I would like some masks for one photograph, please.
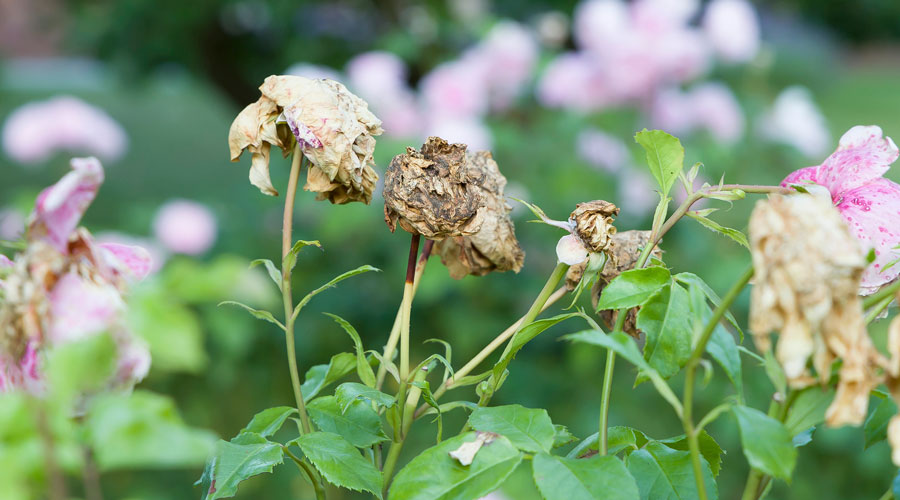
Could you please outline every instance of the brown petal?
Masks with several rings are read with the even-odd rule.
[[[575,222],[575,233],[582,241],[588,249],[594,252],[602,252],[608,250],[611,240],[611,236],[617,232],[612,220],[620,211],[613,203],[601,200],[596,200],[577,204],[575,210],[571,213],[570,220]]]

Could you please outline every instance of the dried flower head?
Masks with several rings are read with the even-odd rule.
[[[273,75],[268,77],[260,87],[262,95],[258,101],[245,107],[233,122],[229,134],[229,144],[232,161],[237,161],[245,149],[252,154],[250,176],[251,182],[265,194],[277,195],[269,177],[269,158],[272,145],[281,148],[284,156],[288,156],[296,145],[310,162],[305,190],[319,193],[318,197],[339,204],[355,201],[369,202],[378,177],[373,168],[374,136],[382,134],[381,122],[369,111],[367,103],[347,90],[342,84],[332,80]]]
[[[511,208],[504,198],[503,191],[507,181],[500,171],[490,152],[467,153],[468,165],[467,177],[481,193],[482,205],[479,209],[479,214],[483,219],[481,227],[476,233],[468,236],[451,236],[435,244],[435,253],[439,255],[453,278],[460,279],[468,274],[482,276],[492,271],[519,271],[523,265],[524,253],[515,237],[514,226],[509,216]]]
[[[768,200],[758,202],[750,218],[750,240],[756,280],[751,299],[750,325],[757,347],[764,351],[770,348],[769,333],[780,331],[776,355],[792,387],[803,387],[813,382],[806,365],[811,357],[820,381],[825,382],[830,378],[832,362],[839,358],[843,360],[836,397],[826,414],[828,425],[860,424],[865,419],[869,392],[878,383],[871,361],[878,356],[866,332],[861,300],[857,294],[861,277],[866,264],[862,251],[838,211],[828,202],[812,195],[799,194],[785,197],[774,195]]]
[[[570,214],[570,219],[574,224],[575,234],[591,252],[607,252],[611,243],[611,237],[616,231],[613,218],[619,213],[619,209],[612,203],[601,200],[596,200],[577,204],[575,210]]]
[[[450,237],[472,235],[481,229],[484,220],[482,191],[477,180],[483,176],[476,167],[471,169],[466,144],[450,144],[438,137],[429,137],[419,152],[409,147],[406,154],[395,156],[385,174],[384,196],[385,202],[385,221],[392,232],[398,223],[407,232],[420,234],[429,239],[439,240]]]
[[[603,290],[609,283],[623,272],[634,268],[643,249],[650,242],[650,231],[631,230],[613,234],[611,240],[609,259],[601,272],[591,291],[592,302],[595,308],[599,301],[600,296]],[[640,336],[641,332],[636,326],[636,315],[640,308],[636,307],[628,311],[623,327],[624,331],[636,338]],[[617,310],[605,310],[597,312],[607,327],[611,328],[615,325],[617,317]],[[658,259],[662,259],[662,252],[656,245],[650,255]]]

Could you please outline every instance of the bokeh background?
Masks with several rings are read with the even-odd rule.
[[[288,73],[338,79],[367,100],[386,127],[376,149],[377,170],[382,173],[392,156],[434,134],[492,152],[509,181],[506,193],[538,204],[552,217],[564,219],[577,202],[601,198],[620,205],[619,230],[648,228],[657,196],[632,134],[643,127],[662,128],[682,138],[689,165],[702,161],[701,181],[774,184],[794,169],[822,162],[843,132],[855,124],[877,124],[894,137],[900,136],[900,3],[893,0],[642,1],[386,0],[287,1],[283,0],[0,0],[0,172],[0,239],[16,239],[37,192],[65,172],[70,155],[93,154],[105,161],[107,180],[84,222],[107,239],[138,242],[152,249],[160,269],[133,293],[133,322],[151,345],[155,364],[143,386],[175,397],[187,422],[231,438],[259,409],[293,402],[281,336],[275,327],[215,304],[231,298],[278,310],[278,300],[263,274],[246,270],[250,259],[279,257],[281,199],[264,196],[247,182],[248,160],[230,164],[226,140],[231,119],[258,96],[258,86],[267,75]],[[302,370],[352,346],[348,338],[323,312],[339,314],[358,328],[368,349],[382,349],[400,300],[408,237],[389,233],[383,223],[380,190],[371,205],[332,206],[304,193],[298,197],[295,236],[322,241],[325,252],[307,250],[294,273],[298,294],[345,270],[369,263],[384,270],[357,277],[316,298],[300,317],[298,349]],[[453,281],[437,260],[430,261],[412,312],[415,358],[424,357],[437,346],[418,342],[435,337],[452,342],[454,366],[460,365],[527,309],[555,262],[556,229],[525,223],[531,215],[520,207],[515,210],[517,233],[527,254],[523,272]],[[495,402],[548,408],[552,419],[582,438],[596,431],[604,353],[555,341],[581,325],[562,323],[522,350]],[[770,499],[870,499],[884,493],[895,473],[885,443],[864,450],[861,429],[817,429],[812,443],[801,448],[793,483],[776,483]],[[685,220],[664,240],[665,261],[677,271],[694,271],[722,293],[749,263],[749,253],[732,242]],[[610,423],[635,427],[658,439],[681,434],[680,424],[647,384],[633,388],[633,368],[621,362],[617,364]],[[198,470],[114,472],[103,477],[107,498],[196,499]],[[719,480],[720,498],[738,498],[747,472],[734,419],[725,415],[709,429],[727,452]],[[308,497],[310,491],[292,467],[242,483],[239,498]],[[748,400],[763,410],[773,390],[762,369],[744,357]],[[525,464],[501,490],[512,499],[538,499]],[[698,408],[709,408],[733,390],[718,372],[698,395]],[[726,206],[712,218],[744,230],[753,200]],[[434,425],[422,420],[405,452],[426,447],[434,437]],[[288,163],[274,160],[271,175],[278,189],[286,184]],[[471,387],[449,392],[444,401],[474,397]],[[447,417],[445,434],[462,425],[462,413]],[[747,296],[734,309],[741,322],[746,318]]]

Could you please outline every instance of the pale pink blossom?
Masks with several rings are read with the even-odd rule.
[[[536,33],[542,45],[552,48],[558,48],[564,45],[569,35],[569,22],[568,18],[564,13],[557,11],[550,11],[538,15],[534,22]]]
[[[576,150],[581,158],[593,166],[608,172],[616,172],[628,166],[631,160],[630,154],[626,145],[621,139],[598,129],[590,128],[580,131],[576,139]]]
[[[596,71],[596,67],[590,57],[584,53],[568,52],[559,55],[548,64],[539,81],[537,88],[537,99],[544,107],[569,109],[575,111],[586,112],[604,107],[612,103],[612,99],[602,80],[602,74]]]
[[[492,149],[492,136],[490,131],[480,118],[462,118],[450,116],[446,117],[438,115],[431,117],[427,135],[440,137],[451,143],[462,143],[467,144],[470,151],[487,151]]]
[[[579,48],[587,50],[602,50],[609,45],[627,36],[631,28],[631,21],[627,5],[619,0],[587,0],[578,4],[574,12],[573,33],[576,43]]]
[[[760,44],[760,37],[758,21],[754,7],[747,0],[713,0],[707,5],[702,24],[704,31],[712,47],[720,58],[727,62],[738,63],[743,63],[754,59],[759,50]]]
[[[480,43],[471,50],[471,56],[480,59],[482,66],[488,69],[484,72],[492,107],[496,109],[506,109],[529,81],[538,58],[538,46],[534,34],[525,27],[513,21],[505,20],[495,24]]]
[[[622,210],[622,217],[628,217],[634,219],[646,216],[652,213],[658,201],[658,197],[655,184],[644,170],[624,169],[620,172],[618,187],[618,205]]]
[[[29,239],[44,239],[62,253],[66,253],[69,238],[79,223],[82,216],[95,197],[98,190],[104,179],[103,169],[97,158],[74,158],[69,162],[73,170],[66,174],[55,184],[45,189],[39,194],[29,222]]]
[[[43,387],[43,377],[41,371],[41,360],[35,341],[27,342],[24,354],[17,360],[12,359],[7,353],[0,354],[0,392],[7,392],[20,388],[32,393],[40,392]]]
[[[5,268],[12,267],[12,262],[6,255],[0,254],[0,268]]]
[[[24,214],[20,211],[14,208],[0,209],[0,239],[9,240],[14,240],[19,238],[24,234],[26,219]]]
[[[407,80],[407,69],[403,60],[393,53],[382,51],[373,51],[360,54],[352,58],[347,64],[345,70],[348,77],[348,85],[361,97],[374,105],[381,99],[391,99],[395,96],[409,91]]]
[[[884,137],[881,128],[876,126],[854,126],[840,138],[838,149],[820,165],[797,170],[784,179],[782,186],[812,183],[826,188],[833,203],[847,222],[851,231],[859,240],[865,251],[874,250],[876,259],[863,273],[860,293],[867,295],[900,276],[900,266],[885,267],[899,256],[896,248],[900,243],[900,185],[882,177],[898,157],[898,148],[889,137]]]
[[[68,96],[62,96],[47,100],[28,103],[14,110],[5,121],[2,134],[3,148],[10,157],[23,164],[36,164],[45,162],[54,154],[58,152],[86,153],[111,161],[116,161],[124,155],[128,147],[128,138],[122,127],[104,111],[77,98]]]
[[[157,239],[168,249],[173,252],[191,255],[199,255],[204,253],[212,247],[215,242],[217,233],[217,222],[214,214],[206,205],[193,201],[181,199],[176,199],[166,202],[158,211],[153,222],[154,233]]]
[[[437,114],[448,117],[461,118],[481,117],[488,111],[488,90],[484,75],[486,70],[481,61],[474,57],[470,57],[444,63],[436,67],[421,79],[420,86],[420,92],[426,114]]]
[[[98,246],[102,252],[105,263],[117,273],[126,275],[132,278],[140,280],[146,277],[150,272],[152,268],[152,260],[149,252],[142,247],[138,246],[127,245],[119,243],[100,243]]]
[[[800,86],[793,86],[785,89],[777,96],[772,106],[762,117],[758,124],[759,133],[765,138],[774,142],[779,142],[792,146],[808,157],[820,156],[826,152],[831,141],[831,137],[825,118],[816,105],[809,90]]]
[[[149,267],[148,274],[154,273],[160,270],[170,255],[167,250],[156,240],[113,231],[105,231],[95,234],[95,240],[100,246],[117,245],[140,248],[146,253],[149,258]]]
[[[661,90],[654,100],[651,119],[655,127],[663,129],[674,135],[687,135],[698,130],[707,132],[720,143],[732,144],[743,136],[745,125],[744,114],[735,96],[727,86],[718,82],[706,82],[697,85],[686,92],[672,88]]]
[[[575,234],[567,234],[559,239],[556,248],[557,257],[559,262],[572,266],[579,264],[588,258],[589,252]]]
[[[48,339],[55,344],[76,341],[101,333],[109,331],[124,310],[124,303],[118,290],[111,284],[93,282],[74,273],[67,273],[60,278],[50,292],[49,296],[50,306],[50,323]]]

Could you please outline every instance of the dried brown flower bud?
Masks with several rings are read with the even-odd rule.
[[[229,144],[232,161],[237,161],[245,148],[252,154],[250,180],[266,194],[277,195],[269,176],[269,160],[271,145],[281,148],[284,156],[288,156],[296,144],[310,162],[305,190],[319,193],[318,199],[327,199],[338,204],[354,201],[370,202],[377,176],[373,168],[374,137],[382,133],[381,123],[368,109],[367,103],[349,91],[340,83],[325,79],[314,80],[296,76],[274,76],[267,77],[260,88],[262,95],[258,101],[247,106],[234,121],[229,132]]]
[[[419,152],[409,147],[406,154],[395,156],[385,174],[384,196],[385,202],[385,221],[392,232],[398,223],[407,232],[420,234],[429,239],[439,240],[450,237],[472,235],[481,229],[484,218],[480,210],[483,205],[482,191],[477,180],[484,175],[477,175],[478,169],[470,168],[465,144],[449,144],[439,137],[429,137]],[[470,178],[470,170],[477,174]]]
[[[600,295],[605,287],[622,272],[633,269],[643,249],[650,242],[650,231],[631,230],[613,234],[609,251],[609,259],[598,277],[597,281],[592,289],[592,303],[596,309]],[[629,309],[622,329],[630,335],[636,338],[640,336],[641,332],[636,326],[636,315],[640,307]],[[617,311],[613,310],[600,310],[598,314],[608,328],[612,328],[616,323]],[[651,252],[651,256],[662,259],[662,252],[657,245]]]
[[[596,200],[577,204],[575,210],[571,213],[570,218],[575,227],[574,234],[579,237],[587,249],[592,252],[603,252],[608,250],[611,242],[611,237],[616,231],[613,218],[619,213],[619,208],[612,203],[601,200]]]
[[[879,357],[866,332],[861,300],[857,294],[862,273],[866,264],[863,254],[839,213],[829,202],[810,195],[798,194],[785,197],[776,195],[757,203],[750,220],[750,239],[756,282],[751,298],[750,327],[758,348],[764,351],[770,348],[769,334],[776,330],[780,332],[776,355],[790,384],[795,387],[807,386],[812,380],[806,367],[810,357],[821,381],[828,381],[832,362],[839,357],[843,360],[836,397],[826,414],[826,422],[832,426],[863,423],[866,413],[869,392],[878,383],[873,362]]]

